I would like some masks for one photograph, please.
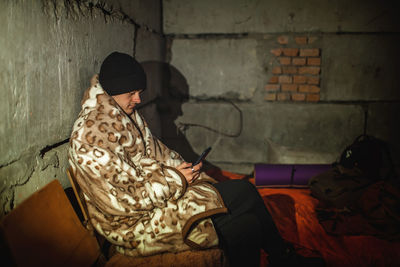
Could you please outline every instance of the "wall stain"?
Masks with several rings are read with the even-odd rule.
[[[136,30],[141,29],[158,35],[163,36],[163,32],[159,32],[144,24],[138,23],[135,19],[131,17],[121,8],[116,8],[112,5],[107,4],[105,0],[95,0],[91,1],[79,0],[66,0],[62,1],[54,0],[42,0],[43,6],[43,10],[47,15],[54,16],[56,20],[60,20],[60,19],[64,13],[67,18],[76,20],[80,17],[94,17],[98,14],[102,15],[106,23],[116,20],[134,25]]]

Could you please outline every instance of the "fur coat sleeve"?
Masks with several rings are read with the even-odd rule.
[[[81,172],[93,178],[84,182],[90,199],[98,204],[99,209],[114,215],[130,213],[146,210],[151,210],[157,207],[161,208],[166,206],[166,201],[170,199],[175,200],[179,199],[186,190],[187,182],[181,173],[172,166],[182,161],[178,153],[170,151],[161,151],[166,146],[161,146],[153,137],[140,116],[135,112],[135,122],[123,117],[119,118],[118,109],[113,107],[103,115],[109,117],[104,121],[99,119],[98,112],[90,112],[82,116],[82,120],[78,120],[74,127],[75,131],[71,142],[73,149],[70,157],[75,162],[86,163],[77,165]]]

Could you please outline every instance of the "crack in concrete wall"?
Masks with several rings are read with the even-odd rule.
[[[52,150],[47,150],[44,154],[42,153],[43,149],[32,149],[10,164],[1,168],[0,169],[0,177],[6,177],[1,185],[0,210],[0,215],[6,214],[27,197],[42,186],[54,179],[58,178],[63,186],[68,186],[68,181],[64,178],[68,160],[67,155],[68,144],[64,142],[62,144],[58,143],[51,146]]]
[[[45,154],[53,149],[58,147],[68,142],[69,142],[69,138],[66,139],[60,142],[54,143],[56,144],[49,145],[39,151],[41,152],[39,153],[41,158],[43,158]]]
[[[0,165],[0,169],[1,169],[10,165],[20,160],[22,158],[20,157],[16,158],[18,159],[11,160],[11,161],[6,163],[2,165]]]
[[[3,206],[3,209],[6,213],[8,207],[10,211],[11,210],[15,207],[15,191],[17,187],[23,186],[27,184],[31,178],[36,169],[36,165],[28,175],[28,177],[26,177],[25,181],[13,184],[8,190],[10,193],[11,191],[11,197],[8,199],[9,203],[9,207]],[[6,202],[5,203],[6,205]]]
[[[237,116],[236,116],[231,113],[230,112],[230,116],[233,116],[238,117],[238,124],[235,130],[233,133],[229,133],[226,128],[224,131],[218,130],[212,127],[209,127],[205,125],[198,123],[191,123],[178,121],[177,124],[177,129],[182,132],[183,135],[185,135],[187,130],[190,128],[194,127],[198,127],[217,134],[219,138],[223,136],[231,138],[235,138],[240,136],[243,130],[243,113],[241,109],[233,102],[229,100],[225,99],[216,101],[214,99],[211,99],[215,101],[211,101],[213,103],[221,102],[226,104],[227,103],[231,105],[236,111],[237,112]],[[204,103],[204,101],[197,101],[197,103]],[[218,140],[214,142],[217,144]],[[206,101],[209,102],[210,98]]]
[[[0,215],[6,213],[15,207],[15,189],[16,187],[25,185],[30,179],[36,168],[34,165],[32,158],[32,151],[29,152],[24,154],[16,160],[14,160],[9,164],[0,168],[0,176],[6,178],[1,185],[0,195],[1,206]]]

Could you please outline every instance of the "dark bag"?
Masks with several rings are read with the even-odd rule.
[[[363,192],[364,189],[375,182],[395,177],[394,169],[387,146],[384,142],[374,137],[366,135],[359,135],[351,145],[347,146],[341,154],[339,162],[334,163],[332,169],[311,178],[309,184],[312,195],[322,201],[328,206],[339,208],[351,208]]]
[[[371,235],[390,240],[400,238],[400,211],[399,207],[400,201],[400,191],[397,178],[387,145],[382,141],[372,136],[362,135],[357,137],[353,143],[344,149],[338,162],[334,163],[332,169],[311,178],[309,184],[312,195],[320,200],[316,210],[317,216],[321,224],[328,233],[341,235],[345,234],[350,235]]]
[[[347,169],[352,169],[356,168],[361,171],[361,175],[365,178],[373,181],[384,180],[394,177],[394,167],[390,155],[388,147],[384,141],[368,135],[363,134],[357,137],[352,144],[345,148],[340,157],[338,164]]]

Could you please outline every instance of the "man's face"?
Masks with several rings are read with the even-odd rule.
[[[124,111],[126,113],[130,116],[133,112],[134,108],[137,104],[141,103],[140,92],[141,94],[142,90],[136,90],[128,93],[121,94],[112,96],[113,98],[117,103]]]

